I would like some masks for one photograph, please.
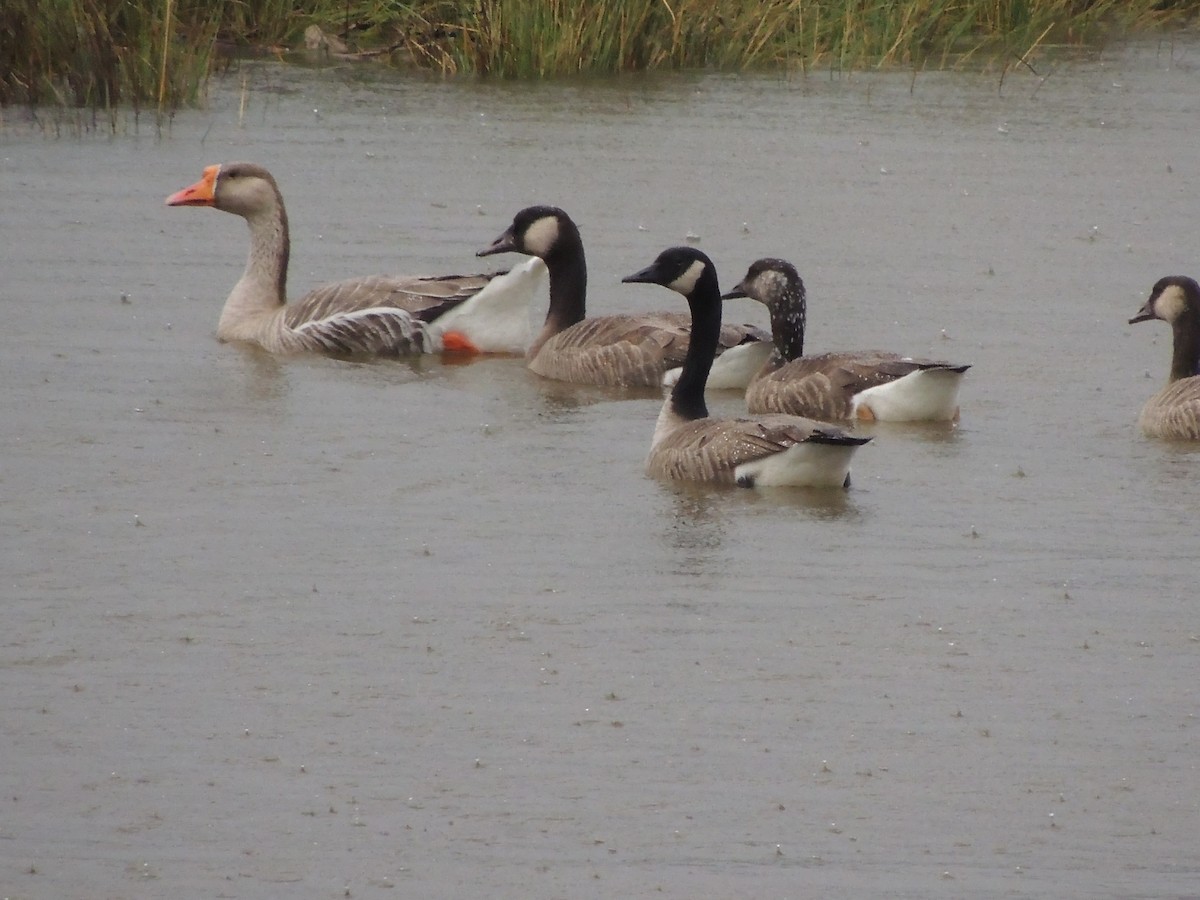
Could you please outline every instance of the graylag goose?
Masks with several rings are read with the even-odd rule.
[[[1136,315],[1129,320],[1130,324],[1156,319],[1169,323],[1173,331],[1173,354],[1168,383],[1145,403],[1139,417],[1139,426],[1147,437],[1188,440],[1200,440],[1200,285],[1190,277],[1172,276],[1160,279],[1154,286],[1148,299]]]
[[[246,269],[225,302],[217,327],[218,340],[241,341],[256,344],[273,353],[322,352],[343,355],[400,355],[448,350],[523,353],[529,341],[528,311],[546,266],[533,258],[505,273],[424,277],[375,275],[324,285],[287,304],[286,281],[290,249],[287,213],[277,183],[267,169],[250,163],[229,163],[206,167],[200,180],[165,199],[168,206],[206,206],[240,215],[248,221],[251,243]]]
[[[783,412],[828,421],[850,420],[913,421],[958,421],[958,393],[962,376],[970,365],[906,357],[883,351],[835,352],[803,357],[806,317],[806,294],[804,285],[794,266],[782,259],[762,258],[753,263],[739,285],[724,294],[724,299],[748,297],[762,303],[769,309],[775,351],[747,388],[746,397],[750,412]]]
[[[586,318],[587,271],[582,241],[576,223],[561,209],[548,206],[532,206],[519,211],[508,228],[478,255],[482,256],[515,251],[543,259],[549,271],[550,303],[544,325],[527,350],[528,369],[546,378],[581,384],[628,386],[660,386],[667,371],[680,366],[689,348],[691,322],[686,314],[663,312]],[[718,337],[719,368],[709,385],[742,389],[770,353],[769,334],[751,325],[723,326]]]
[[[687,298],[691,313],[691,338],[679,377],[665,401],[657,421],[646,466],[650,476],[676,479],[735,484],[745,487],[775,486],[848,487],[851,456],[868,438],[851,436],[836,428],[801,417],[780,414],[736,419],[710,419],[703,394],[720,337],[722,300],[714,265],[703,252],[688,246],[665,250],[650,266],[622,280],[627,283],[654,283],[670,288]]]

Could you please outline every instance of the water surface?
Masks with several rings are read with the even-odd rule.
[[[0,544],[3,548],[0,889],[4,897],[847,897],[1179,897],[1200,891],[1195,519],[1200,502],[1200,453],[1140,437],[1136,412],[1168,370],[1169,329],[1125,324],[1160,275],[1197,273],[1200,43],[1139,43],[1031,74],[685,75],[537,85],[433,81],[350,67],[314,71],[253,62],[214,83],[208,109],[179,113],[164,131],[122,119],[115,135],[8,110],[0,136],[0,379]],[[850,492],[742,491],[656,483],[640,472],[659,399],[541,382],[514,359],[377,363],[275,358],[213,339],[218,309],[242,267],[247,232],[232,215],[162,206],[208,164],[240,158],[269,166],[286,196],[293,232],[291,291],[356,273],[477,271],[474,255],[527,203],[558,203],[582,225],[596,313],[681,306],[676,294],[617,282],[694,233],[731,285],[758,255],[791,258],[808,282],[811,350],[879,347],[971,363],[960,427],[882,427],[857,458]],[[726,315],[765,325],[763,310],[741,300]],[[714,411],[736,413],[738,397],[713,396]]]

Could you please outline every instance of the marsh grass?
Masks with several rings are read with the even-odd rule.
[[[98,109],[155,104],[159,113],[202,100],[208,76],[221,55],[238,49],[295,47],[307,26],[316,25],[345,44],[349,52],[439,72],[526,78],[671,68],[829,68],[834,70],[876,67],[944,68],[1026,58],[1033,48],[1053,44],[1093,45],[1128,31],[1193,21],[1200,8],[1200,0],[737,0],[269,0],[0,0],[0,104],[47,104]]]
[[[945,68],[1022,55],[1041,42],[1083,43],[1099,41],[1112,34],[1161,25],[1193,16],[1200,3],[1153,0],[874,0],[767,0],[745,3],[711,0],[597,0],[582,6],[569,0],[478,0],[473,17],[466,22],[456,61],[464,71],[522,77],[581,72],[610,73],[643,69],[709,67],[732,69],[786,66],[848,68],[900,66]]]
[[[175,27],[168,32],[165,19],[165,0],[148,3],[106,0],[0,0],[0,99],[0,103],[46,104],[107,109],[124,103],[136,107],[161,97],[163,104],[172,107],[197,100],[211,62],[211,49],[219,21],[211,15],[212,3],[195,0],[175,0]]]

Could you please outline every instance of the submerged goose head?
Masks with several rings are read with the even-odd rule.
[[[778,354],[786,361],[802,357],[806,323],[806,293],[804,284],[795,267],[785,260],[774,258],[762,258],[752,263],[741,282],[723,295],[723,299],[748,298],[758,301],[767,307],[771,318],[772,332]]]

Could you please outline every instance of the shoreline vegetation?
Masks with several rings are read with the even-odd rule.
[[[203,102],[209,77],[236,57],[251,54],[285,57],[298,50],[316,59],[365,60],[448,76],[531,78],[669,69],[846,70],[886,67],[919,70],[1021,64],[1037,50],[1057,46],[1093,47],[1138,32],[1193,25],[1200,10],[1200,0],[721,0],[249,0],[0,0],[0,104],[167,112]]]

